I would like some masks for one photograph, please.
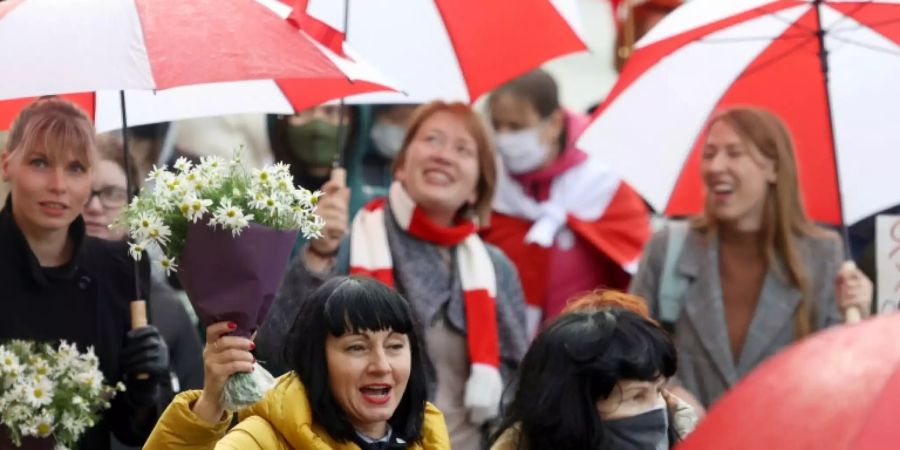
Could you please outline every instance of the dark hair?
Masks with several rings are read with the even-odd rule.
[[[294,370],[305,387],[315,423],[320,424],[332,438],[342,441],[353,441],[356,433],[345,412],[338,404],[331,391],[325,351],[326,335],[338,337],[348,333],[389,330],[407,335],[410,343],[411,368],[406,390],[394,414],[388,421],[396,436],[410,443],[421,440],[427,394],[427,389],[423,357],[416,334],[414,320],[407,301],[396,291],[373,279],[365,277],[335,277],[316,289],[301,306],[290,333],[284,356],[289,366]]]
[[[535,109],[542,119],[546,119],[556,111],[560,109],[559,95],[557,83],[549,73],[542,69],[536,69],[506,83],[498,88],[491,94],[490,98],[503,93],[510,93],[517,97],[527,100]]]
[[[676,351],[667,333],[653,322],[630,311],[616,308],[606,308],[589,312],[574,312],[561,315],[545,330],[538,335],[519,367],[516,394],[494,438],[518,424],[521,428],[521,436],[530,448],[604,449],[604,435],[600,417],[596,409],[596,400],[609,397],[619,380],[653,381],[661,377],[671,377],[676,372],[677,360]]]
[[[542,69],[536,69],[506,83],[489,95],[489,105],[497,95],[509,94],[525,100],[532,105],[541,119],[546,119],[561,108],[557,83],[549,73]],[[566,148],[567,136],[567,128],[563,125],[558,141],[561,149]]]

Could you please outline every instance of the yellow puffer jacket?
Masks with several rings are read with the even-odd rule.
[[[277,383],[259,403],[239,412],[240,423],[228,432],[231,417],[217,424],[211,424],[202,420],[191,411],[191,406],[199,397],[201,391],[190,391],[179,394],[168,407],[157,424],[144,447],[145,450],[199,450],[203,449],[234,450],[360,450],[356,444],[349,442],[339,442],[330,437],[321,426],[313,422],[312,413],[304,387],[294,374],[286,374],[278,379]],[[426,408],[421,442],[410,445],[409,449],[426,450],[450,450],[450,440],[442,413],[429,403]]]

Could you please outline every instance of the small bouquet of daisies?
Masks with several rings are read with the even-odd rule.
[[[58,450],[73,447],[84,432],[98,422],[103,410],[111,407],[110,402],[117,392],[125,391],[125,386],[119,382],[115,387],[105,384],[103,375],[99,368],[99,361],[92,347],[81,353],[77,347],[64,341],[55,347],[48,344],[28,341],[14,340],[0,346],[0,385],[2,389],[0,396],[0,425],[6,428],[7,438],[17,447],[22,446],[23,440],[52,439]]]

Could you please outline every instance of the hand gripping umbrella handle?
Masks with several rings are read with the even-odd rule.
[[[860,309],[856,306],[852,306],[844,311],[844,324],[850,324],[860,322],[862,317]],[[856,270],[856,266],[853,260],[848,260],[843,263],[839,272],[843,275],[848,275]]]
[[[144,327],[148,325],[147,317],[146,304],[146,300],[135,300],[130,303],[131,319],[131,329],[136,329]],[[140,373],[135,376],[139,380],[145,380],[149,379],[149,374],[145,373]]]

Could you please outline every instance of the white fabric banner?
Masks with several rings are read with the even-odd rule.
[[[879,215],[876,219],[876,267],[877,271],[876,302],[877,310],[879,314],[898,310],[900,305],[900,215]]]

